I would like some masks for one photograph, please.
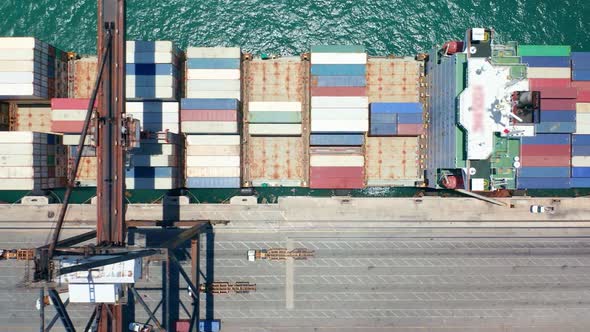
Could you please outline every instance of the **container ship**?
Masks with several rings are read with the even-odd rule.
[[[462,40],[449,41],[429,52],[412,56],[369,56],[362,45],[320,45],[299,56],[252,55],[236,47],[189,47],[182,51],[169,41],[127,41],[126,114],[140,121],[141,145],[129,155],[126,168],[126,188],[131,196],[134,191],[163,192],[174,190],[214,192],[218,190],[264,190],[278,195],[307,194],[324,190],[363,193],[401,187],[461,190],[480,193],[513,193],[521,190],[590,188],[590,52],[572,52],[570,46],[544,45],[496,44],[493,29],[469,29]],[[97,70],[97,57],[65,52],[32,37],[0,37],[0,194],[57,191],[66,185],[68,170],[79,153],[82,157],[75,184],[91,192],[96,185],[96,154],[91,135],[80,152],[77,148]]]

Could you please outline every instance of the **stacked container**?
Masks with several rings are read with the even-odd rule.
[[[300,102],[250,102],[248,108],[248,129],[251,136],[300,136],[302,133],[302,115],[301,113],[302,107]]]
[[[241,52],[240,48],[213,48],[191,47],[187,49],[186,74],[186,98],[208,98],[241,99]]]
[[[540,123],[535,124],[535,129],[537,133],[574,133],[576,130],[576,99],[549,99],[545,98],[541,100],[541,106]]]
[[[238,99],[181,99],[181,131],[186,134],[190,135],[195,134],[238,134]]]
[[[590,187],[590,135],[576,135],[572,135],[572,163],[571,176],[572,174],[571,185],[572,188],[586,188]]]
[[[63,97],[67,95],[67,58],[65,53],[42,41],[29,37],[5,37],[0,39],[0,99],[47,99],[55,97]]]
[[[365,162],[363,152],[361,147],[311,147],[310,152],[310,188],[319,189],[350,189],[363,188],[365,184],[364,182],[365,178],[364,168]]]
[[[371,103],[370,112],[370,127],[369,134],[372,136],[418,136],[423,134],[424,130],[422,107],[421,103]]]
[[[571,52],[572,72],[572,81],[590,81],[590,52]]]
[[[66,165],[66,149],[61,143],[61,136],[52,134],[32,132],[0,132],[0,190],[29,190],[33,191],[65,187]]]
[[[140,142],[140,147],[131,151],[131,165],[126,170],[126,189],[144,189],[167,190],[177,188],[181,186],[181,177],[179,172],[181,144],[180,135],[171,132],[167,132],[160,135],[144,135]]]
[[[126,103],[126,114],[140,121],[141,129],[142,131],[155,132],[165,131],[178,134],[179,132],[179,121],[180,117],[179,108],[179,103],[175,101],[135,101]]]
[[[240,188],[240,146],[241,142],[240,135],[186,135],[186,187],[191,188]]]
[[[519,45],[517,51],[518,54],[521,58],[521,62],[528,65],[527,74],[527,78],[538,79],[536,78],[547,79],[571,79],[570,58],[571,50],[571,46],[549,45]]]
[[[89,99],[77,99],[55,98],[51,100],[51,131],[64,134],[63,139],[63,144],[67,147],[68,153],[68,172],[68,176],[73,167],[78,151],[78,146],[89,103]],[[89,134],[87,138],[76,177],[76,184],[79,186],[96,186],[97,176],[97,164],[96,149],[90,145],[92,141]]]
[[[567,134],[537,134],[536,136],[530,137],[523,137],[521,140],[521,147],[520,160],[521,166],[518,171],[517,186],[520,189],[565,189],[570,187],[571,141],[571,135]]]
[[[590,103],[576,103],[576,129],[575,134],[590,134]]]
[[[179,61],[182,57],[181,52],[175,47],[171,41],[158,41],[154,42],[144,41],[127,41],[126,58],[126,95],[127,99],[155,99],[178,100],[179,76]]]

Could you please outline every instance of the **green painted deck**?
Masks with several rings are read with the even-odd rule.
[[[513,165],[515,157],[519,156],[520,146],[520,141],[517,139],[509,139],[502,137],[499,134],[494,136],[494,143],[495,145],[494,152],[491,158],[492,178],[495,183],[506,180],[506,189],[516,189],[516,172]]]

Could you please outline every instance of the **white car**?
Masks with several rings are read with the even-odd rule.
[[[254,250],[248,250],[247,255],[248,253],[248,261],[252,262],[256,261],[256,257],[255,255],[256,251]]]
[[[530,208],[530,212],[533,213],[537,214],[546,213],[550,213],[554,212],[554,207],[550,206],[531,205]]]

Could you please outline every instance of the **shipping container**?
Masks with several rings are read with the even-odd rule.
[[[301,112],[302,107],[300,102],[258,102],[254,101],[249,103],[248,106],[249,112]]]
[[[188,69],[239,69],[241,64],[240,59],[238,58],[188,58],[186,61],[186,65]]]
[[[172,64],[126,64],[126,75],[144,75],[153,76],[157,75],[172,76],[178,76],[178,69]]]
[[[240,80],[231,80],[215,79],[210,80],[188,80],[186,83],[186,91],[192,91],[229,91],[240,92],[241,84]]]
[[[239,135],[186,135],[186,145],[189,146],[197,145],[200,146],[211,146],[222,145],[239,146],[241,142],[241,139]]]
[[[521,154],[520,161],[522,167],[567,167],[572,164],[574,159],[580,157],[573,157],[573,158],[568,155],[554,156],[522,156]],[[589,161],[589,167],[590,165],[590,159]],[[583,165],[577,165],[580,166],[585,166]]]
[[[190,177],[186,179],[186,187],[189,188],[240,188],[240,177],[199,177],[201,178],[194,177]]]
[[[570,67],[570,56],[521,56],[521,62],[528,65],[530,67]]]
[[[573,188],[590,188],[590,177],[588,178],[571,178],[570,181],[570,187]]]
[[[573,145],[572,148],[572,156],[590,156],[590,145]]]
[[[365,138],[363,134],[312,134],[310,137],[310,145],[315,146],[361,146],[364,144]]]
[[[277,123],[265,124],[267,123],[250,123],[249,126],[249,131],[250,135],[257,136],[298,136],[302,134],[302,128],[301,124]]]
[[[581,69],[590,69],[590,52],[572,52],[571,57],[572,67],[574,70]]]
[[[576,99],[578,95],[578,91],[576,88],[568,87],[540,87],[534,88],[530,87],[532,91],[539,91],[541,98],[546,99]]]
[[[126,75],[126,85],[127,89],[131,89],[152,87],[176,87],[178,82],[176,78],[172,76],[158,75],[153,76],[137,75]]]
[[[311,98],[311,102],[312,108],[364,108],[368,109],[368,97],[315,97],[315,96]]]
[[[175,44],[171,41],[148,41],[135,40],[131,41],[126,41],[126,51],[129,53],[134,53],[163,52],[168,52],[177,53],[181,52],[173,45]]]
[[[181,99],[181,109],[186,110],[197,110],[201,109],[206,110],[223,110],[238,109],[238,100],[234,99]]]
[[[398,123],[397,126],[397,135],[404,136],[418,136],[424,134],[424,125],[422,124],[406,124]]]
[[[205,90],[201,91],[187,90],[186,95],[187,98],[225,98],[236,99],[241,100],[241,93],[239,89],[235,91],[217,91]]]
[[[301,111],[295,112],[254,112],[250,111],[248,114],[248,121],[251,123],[301,123],[302,119]]]
[[[311,66],[311,75],[316,76],[366,76],[366,66],[363,64],[318,64]]]
[[[191,121],[219,121],[234,122],[238,121],[238,114],[236,110],[181,110],[180,114],[180,118],[182,122]]]
[[[535,131],[538,133],[576,133],[576,122],[542,122],[544,123],[535,124]]]
[[[135,52],[127,50],[126,55],[126,63],[147,64],[163,64],[170,63],[177,64],[178,60],[177,55],[171,52]]]
[[[366,121],[369,119],[369,115],[366,109],[360,108],[342,108],[338,109],[324,108],[313,108],[311,111],[311,121],[313,122],[319,120],[328,120],[332,121],[337,120],[343,120]]]
[[[392,114],[390,113],[407,114],[422,114],[423,109],[421,103],[391,103],[380,102],[376,103],[370,103],[370,110],[371,114],[383,113],[387,113]]]
[[[571,157],[571,165],[575,167],[590,167],[590,156],[575,156]]]
[[[578,92],[577,101],[579,102],[590,103],[590,89],[586,89],[578,88]]]
[[[422,113],[415,113],[411,114],[405,113],[402,113],[398,114],[397,119],[398,124],[423,124]],[[575,118],[575,114],[574,112],[574,116]]]
[[[518,169],[518,176],[525,178],[544,178],[546,177],[555,178],[566,177],[564,178],[570,177],[570,167],[522,167]]]
[[[367,54],[363,52],[355,53],[321,53],[311,52],[311,65],[332,64],[360,64],[365,65],[367,62]]]
[[[314,87],[366,87],[366,80],[365,76],[313,76],[311,79],[311,86]]]
[[[337,179],[345,178],[349,178],[364,179],[365,174],[363,167],[310,167],[310,179],[315,179],[319,178],[322,179],[339,178]]]
[[[163,144],[145,143],[141,143],[139,148],[134,149],[130,151],[130,155],[176,155],[179,148],[177,144]]]
[[[68,133],[72,134],[81,133],[83,129],[84,123],[84,121],[52,121],[51,127],[51,131],[53,132],[62,133]]]
[[[541,122],[575,122],[576,120],[576,112],[575,110],[567,111],[568,110],[560,111],[547,111],[543,110],[545,111],[541,111],[541,116],[540,118]]]
[[[314,178],[310,178],[310,188],[315,189],[361,189],[365,187],[365,182],[363,178],[326,178],[316,177]]]
[[[202,177],[209,178],[214,177],[212,178],[221,177],[240,177],[240,167],[220,167],[216,166],[212,167],[186,167],[186,178],[193,177]]]
[[[521,156],[557,156],[570,155],[571,147],[570,145],[555,145],[557,144],[549,145],[530,145],[523,144],[521,147]]]
[[[181,121],[181,131],[188,134],[194,134],[198,133],[207,134],[238,134],[238,126],[237,122],[223,121]]]
[[[230,58],[241,59],[241,49],[238,47],[190,47],[187,49],[186,56],[188,59],[201,58]]]
[[[590,69],[578,69],[572,71],[572,80],[575,81],[590,81]]]
[[[179,174],[178,172],[178,168],[174,167],[132,167],[126,169],[125,176],[129,178],[177,178]]]
[[[572,136],[572,146],[583,146],[587,145],[590,146],[590,134],[578,135],[580,134],[575,134],[573,135]]]
[[[585,178],[590,178],[590,167],[571,167],[572,177]]]
[[[576,110],[576,101],[572,99],[542,99],[541,102],[541,110],[546,111],[561,111]]]
[[[365,53],[365,47],[357,45],[318,45],[314,46],[311,46],[311,53]]]
[[[187,69],[186,74],[186,79],[191,80],[220,80],[218,79],[227,80],[239,80],[241,77],[241,71],[238,69]]]
[[[398,114],[396,113],[377,113],[371,112],[370,115],[370,123],[371,125],[376,124],[397,124],[398,122]]]
[[[365,87],[311,87],[311,96],[340,97],[363,97],[367,96],[367,91]]]
[[[517,185],[518,189],[570,189],[570,177],[564,177],[562,178],[558,177],[542,177],[544,178],[536,177],[532,177],[528,178],[522,177],[517,177]]]
[[[190,145],[186,146],[186,150],[185,155],[188,156],[240,156],[240,145]]]
[[[240,167],[240,156],[189,156],[191,155],[185,157],[186,161],[186,166],[189,167]]]
[[[149,190],[147,189],[160,190],[175,189],[180,187],[179,180],[178,178],[126,178],[125,183],[126,189],[135,190]]]
[[[544,68],[538,67],[527,67],[527,77],[530,79],[571,79],[571,69],[562,67],[542,67]]]
[[[245,164],[244,175],[244,180],[253,184],[258,182],[276,185],[281,185],[297,183],[297,186],[302,186],[307,182],[305,178],[305,169],[307,166],[304,160],[304,153],[306,148],[301,137],[251,137],[249,140],[249,148],[246,156],[247,160]]]
[[[538,79],[534,79],[529,77],[529,81],[530,87],[532,91],[537,91],[541,88],[568,88],[572,87],[572,83],[570,79],[544,79],[542,78]]]
[[[355,133],[366,132],[369,130],[369,125],[368,120],[361,120],[363,121],[355,120],[313,120],[311,123],[311,131],[315,133],[345,132]]]
[[[519,45],[517,48],[517,54],[522,57],[529,56],[552,56],[563,57],[561,56],[569,57],[571,54],[571,47],[563,45]]]
[[[398,131],[398,127],[397,123],[371,123],[370,126],[369,131],[369,135],[372,136],[393,136],[397,135]]]
[[[310,157],[310,166],[315,167],[364,167],[364,156],[360,155],[313,155],[313,153]]]
[[[528,137],[521,137],[521,143],[524,145],[569,145],[571,141],[571,135],[565,134],[537,134],[536,136]]]
[[[163,155],[134,155],[132,158],[131,163],[133,167],[175,167],[178,165],[178,161],[177,156],[171,155],[173,156]]]

